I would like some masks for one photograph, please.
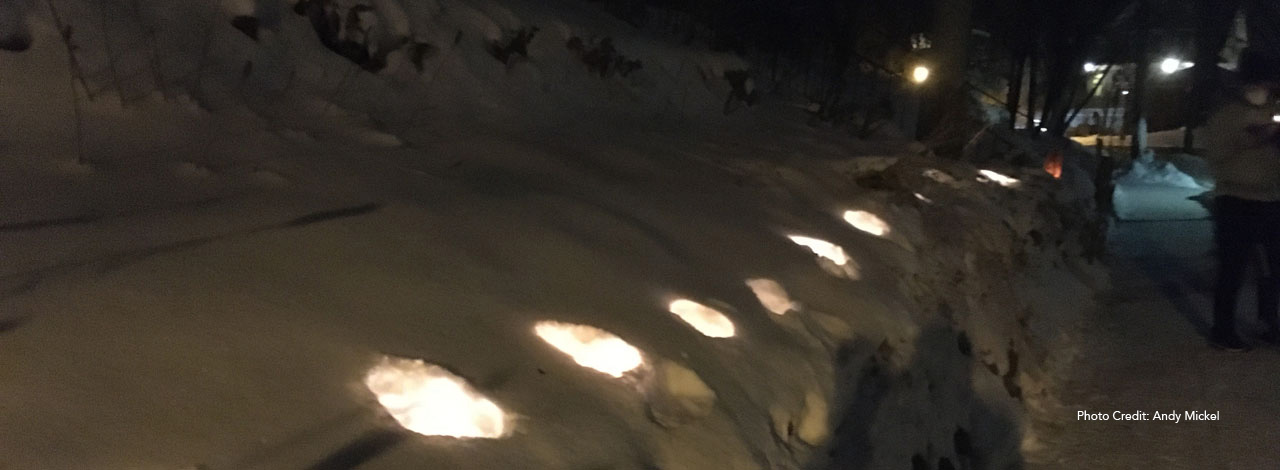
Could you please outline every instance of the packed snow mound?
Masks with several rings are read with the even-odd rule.
[[[647,35],[577,1],[314,2],[299,8],[277,1],[192,2],[55,0],[49,3],[71,25],[75,66],[50,13],[24,16],[35,40],[0,66],[0,127],[22,130],[0,138],[0,253],[0,357],[17,358],[0,370],[0,456],[17,468],[302,468],[337,457],[380,429],[418,431],[367,456],[360,468],[899,469],[917,460],[999,470],[1018,466],[1026,410],[1048,397],[1053,369],[1071,350],[1066,334],[1090,301],[1083,295],[1070,308],[1040,300],[1046,290],[1090,291],[1084,249],[1091,219],[1063,184],[1035,168],[928,158],[906,145],[860,141],[844,133],[809,127],[785,106],[762,103],[744,112],[727,77],[748,66],[739,58]],[[332,14],[362,28],[330,30]]]
[[[657,366],[649,392],[649,407],[651,415],[656,422],[667,427],[676,427],[693,422],[711,413],[716,400],[716,394],[695,372],[672,361],[665,360]]]
[[[1200,156],[1190,154],[1176,153],[1164,157],[1180,171],[1191,177],[1201,186],[1205,188],[1212,188],[1216,186],[1212,175],[1212,170],[1207,160]]]
[[[1205,219],[1211,215],[1201,200],[1206,193],[1204,189],[1187,188],[1175,186],[1130,184],[1117,184],[1113,194],[1113,200],[1117,219],[1132,221],[1191,220]]]
[[[1133,162],[1129,171],[1117,178],[1113,198],[1116,215],[1120,220],[1194,220],[1209,217],[1209,213],[1205,206],[1195,199],[1213,187],[1201,182],[1208,177],[1201,158],[1176,154],[1171,161],[1158,160],[1150,153]],[[1193,170],[1202,170],[1200,180],[1182,171],[1175,162]]]
[[[1128,171],[1116,179],[1116,184],[1125,186],[1142,185],[1162,186],[1203,191],[1210,188],[1204,187],[1193,177],[1183,172],[1175,165],[1168,161],[1156,160],[1152,154],[1148,153],[1134,162]]]

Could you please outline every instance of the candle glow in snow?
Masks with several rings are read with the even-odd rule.
[[[859,267],[848,255],[843,248],[828,241],[799,235],[791,235],[787,237],[796,244],[807,248],[821,259],[819,263],[826,271],[834,275],[847,278],[855,281],[860,278]],[[829,261],[829,264],[823,264],[822,260]]]
[[[543,321],[535,324],[535,334],[552,346],[570,356],[578,364],[618,378],[628,372],[638,368],[643,364],[643,358],[639,350],[615,335],[595,327],[549,321]]]
[[[796,235],[787,237],[798,245],[803,246],[809,249],[816,255],[830,261],[839,266],[843,266],[849,263],[850,259],[842,247],[826,241],[814,238]]]
[[[416,433],[431,436],[448,436],[460,438],[500,438],[508,431],[505,414],[495,403],[478,393],[464,380],[441,367],[413,359],[390,357],[384,358],[368,372],[363,383],[376,395],[378,401],[401,426]]]
[[[979,171],[983,178],[996,183],[1004,187],[1017,187],[1021,182],[1017,179],[1006,176],[996,172],[984,169]]]
[[[922,176],[926,177],[936,182],[946,184],[956,183],[956,179],[950,175],[937,169],[928,169],[922,172]]]
[[[744,282],[753,292],[763,307],[767,310],[778,315],[783,315],[795,308],[795,304],[789,297],[784,288],[777,282],[773,280],[760,278],[762,279],[750,279]]]
[[[696,330],[706,336],[716,338],[726,338],[735,336],[735,327],[731,320],[720,311],[702,304],[686,299],[679,299],[669,303],[669,311],[691,326]]]
[[[879,217],[866,211],[856,210],[850,210],[843,213],[843,217],[845,221],[857,229],[872,235],[882,237],[886,235],[890,232],[890,228],[886,222]]]

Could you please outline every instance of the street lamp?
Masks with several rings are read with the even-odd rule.
[[[1175,73],[1182,68],[1183,62],[1178,59],[1170,57],[1163,60],[1160,64],[1160,70],[1166,75]]]
[[[911,77],[914,82],[918,84],[922,84],[927,81],[929,77],[931,72],[929,68],[923,65],[915,66]]]
[[[1083,66],[1084,71],[1087,73],[1091,73],[1095,72],[1098,68],[1097,64],[1090,62],[1086,62]]]

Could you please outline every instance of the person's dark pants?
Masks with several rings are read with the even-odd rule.
[[[1259,268],[1258,299],[1258,314],[1261,321],[1271,329],[1280,325],[1277,314],[1280,309],[1280,202],[1269,202],[1250,200],[1227,196],[1218,196],[1214,206],[1215,234],[1219,263],[1214,308],[1213,335],[1235,334],[1235,313],[1237,300],[1248,266],[1257,260]]]

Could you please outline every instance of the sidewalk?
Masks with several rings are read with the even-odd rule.
[[[1037,437],[1044,448],[1027,456],[1029,469],[1247,469],[1280,468],[1280,386],[1280,348],[1260,348],[1246,354],[1221,353],[1208,347],[1202,333],[1209,323],[1213,272],[1211,221],[1121,222],[1111,234],[1113,294],[1086,336],[1083,356],[1061,394],[1062,406],[1052,424],[1041,424]],[[1092,413],[1177,412],[1181,417],[1187,411],[1219,412],[1220,421],[1082,421],[1075,418],[1081,409]],[[1256,329],[1251,288],[1246,290],[1241,305],[1242,332],[1247,338]]]

